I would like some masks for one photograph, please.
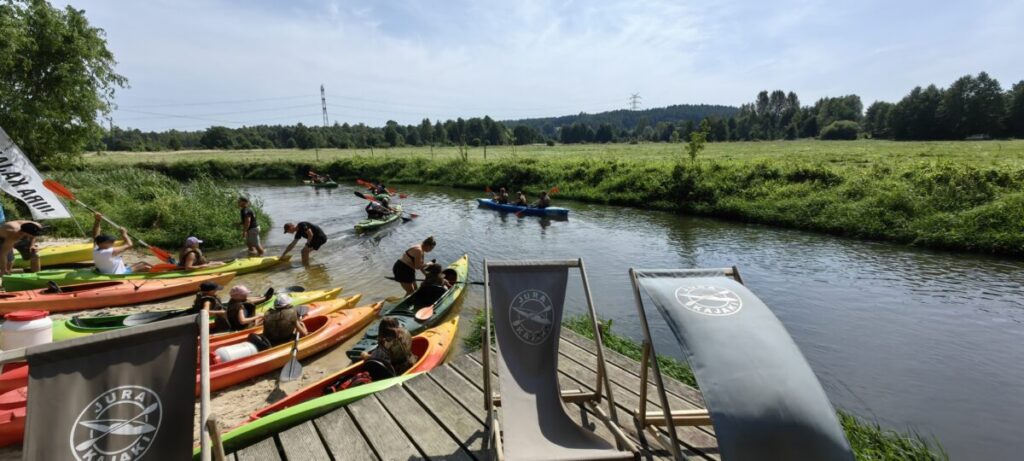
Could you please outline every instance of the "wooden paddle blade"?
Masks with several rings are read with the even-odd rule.
[[[179,270],[180,268],[175,264],[167,263],[159,264],[152,266],[149,272],[151,273],[155,273]]]
[[[430,319],[434,314],[434,307],[435,306],[431,305],[420,309],[415,313],[415,319],[420,322],[424,322]]]
[[[76,199],[73,193],[60,183],[52,179],[46,179],[42,182],[46,188],[65,199],[74,201]]]

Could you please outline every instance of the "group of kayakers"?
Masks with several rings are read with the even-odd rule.
[[[262,325],[263,333],[251,335],[248,339],[260,351],[293,340],[297,331],[302,337],[308,333],[288,295],[283,293],[275,295],[273,288],[269,288],[260,298],[250,298],[251,290],[244,285],[235,285],[229,292],[229,302],[224,305],[217,294],[223,287],[215,282],[203,282],[200,286],[192,306],[185,314],[194,314],[206,311],[214,320],[213,332],[220,333],[239,331]],[[273,307],[263,314],[256,313],[256,306],[270,300],[274,299]]]
[[[521,189],[517,193],[516,200],[510,201],[510,196],[507,189],[505,187],[501,187],[497,193],[493,194],[493,200],[499,204],[506,204],[544,209],[551,206],[551,199],[548,191],[541,192],[537,202],[531,205],[528,201],[525,194]]]

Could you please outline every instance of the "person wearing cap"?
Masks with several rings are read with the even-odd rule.
[[[203,311],[207,311],[207,315],[211,315],[215,317],[215,325],[219,322],[223,322],[226,317],[226,311],[217,294],[223,287],[215,282],[207,281],[200,284],[198,292],[191,308],[186,311],[186,315],[198,314]]]
[[[121,240],[125,242],[122,246],[115,246],[115,238],[101,232],[102,215],[96,212],[92,235],[94,239],[93,261],[98,271],[103,274],[127,274],[141,272],[148,272],[152,266],[145,262],[139,262],[127,267],[121,255],[133,247],[133,243],[124,227],[120,228]]]
[[[251,207],[250,199],[243,196],[238,198],[238,207],[240,208],[242,235],[243,239],[246,243],[249,255],[262,256],[265,251],[261,243],[260,234],[261,229],[255,213]]]
[[[298,316],[297,310],[292,306],[290,298],[284,294],[280,294],[275,298],[274,307],[263,316],[263,337],[273,346],[286,343],[294,340],[297,331],[301,337],[307,335],[308,331],[305,325]]]
[[[185,240],[184,245],[179,255],[178,262],[178,266],[185,270],[199,269],[199,268],[220,266],[224,264],[223,262],[215,261],[212,262],[207,260],[198,246],[204,242],[195,236],[190,236]]]
[[[288,222],[284,226],[284,233],[289,234],[295,234],[294,240],[289,244],[280,257],[283,258],[288,254],[301,239],[305,238],[307,242],[302,251],[302,263],[309,266],[309,252],[318,250],[327,240],[326,234],[320,227],[308,222],[300,222],[296,224]]]
[[[14,253],[16,249],[23,259],[30,262],[30,272],[40,271],[40,265],[36,240],[43,232],[43,225],[37,222],[24,220],[16,220],[0,224],[0,254],[4,255],[2,265],[2,275],[11,274],[13,267]]]
[[[273,295],[273,288],[269,289],[263,297],[252,300],[249,299],[251,292],[245,285],[235,285],[229,292],[229,300],[225,308],[226,315],[222,318],[218,317],[216,320],[216,331],[240,331],[258,325],[262,322],[263,315],[255,314],[256,305],[268,301]]]

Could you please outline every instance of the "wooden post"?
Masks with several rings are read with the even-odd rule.
[[[225,454],[219,430],[217,423],[217,419],[215,415],[210,415],[207,420],[206,430],[208,431],[212,441],[212,456],[214,461],[225,461]]]
[[[200,334],[200,370],[201,392],[200,401],[201,461],[211,461],[211,442],[207,427],[210,409],[210,380],[209,335],[209,312],[205,310],[201,310],[197,318],[199,324]]]

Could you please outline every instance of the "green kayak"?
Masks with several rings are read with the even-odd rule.
[[[158,272],[144,272],[129,274],[101,274],[93,268],[70,270],[45,270],[33,273],[22,273],[3,276],[2,285],[5,291],[16,291],[45,288],[49,282],[54,282],[60,286],[83,283],[114,280],[160,279],[233,272],[239,275],[265,269],[286,261],[291,257],[286,257],[283,261],[276,257],[257,257],[255,258],[241,258],[228,261],[223,265],[186,271],[182,270],[174,270]]]
[[[307,401],[260,418],[245,424],[221,435],[222,443],[226,452],[231,453],[288,428],[325,414],[333,410],[368,396],[404,382],[419,374],[409,374],[369,383]],[[199,459],[199,448],[194,450],[194,459]]]
[[[369,219],[361,221],[355,225],[355,230],[358,232],[364,232],[377,229],[398,220],[402,214],[402,205],[394,205],[392,208],[395,212],[382,219]]]
[[[407,329],[410,335],[414,336],[429,328],[439,325],[461,296],[466,285],[469,264],[468,255],[465,255],[448,266],[458,273],[458,282],[438,299],[433,305],[434,311],[432,316],[423,321],[416,319],[415,315],[420,310],[413,302],[413,296],[408,296],[398,303],[382,312],[380,317],[394,317]],[[351,360],[359,360],[362,352],[370,351],[376,347],[379,324],[379,319],[368,328],[363,338],[346,353]]]
[[[141,312],[133,314],[83,317],[77,316],[67,319],[53,322],[53,341],[60,341],[128,327],[123,321],[133,315],[146,317],[146,323],[171,318],[187,310],[188,309],[173,309],[168,310]],[[341,289],[332,289],[330,290],[314,290],[301,292],[289,293],[293,305],[299,305],[333,298],[340,293]],[[261,313],[273,306],[274,297],[265,302],[257,305],[256,312]]]

